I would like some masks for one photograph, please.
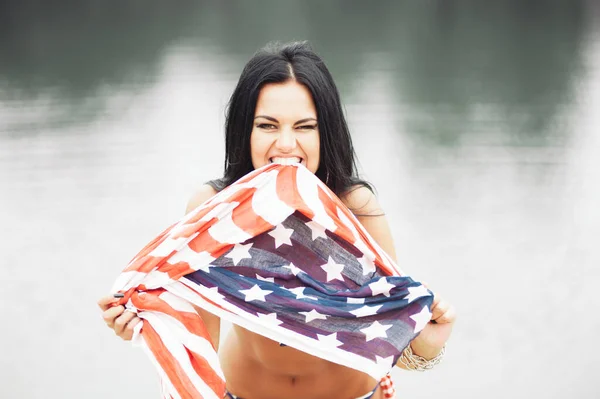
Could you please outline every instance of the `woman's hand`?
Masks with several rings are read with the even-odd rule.
[[[116,298],[111,295],[100,298],[98,305],[103,312],[103,318],[108,327],[114,330],[115,334],[124,340],[128,341],[132,339],[134,328],[141,320],[134,312],[125,311],[125,307],[121,305],[117,306],[113,305],[120,300],[120,298]]]
[[[426,359],[431,359],[437,356],[441,351],[451,334],[456,318],[456,310],[451,304],[447,302],[438,294],[434,294],[434,300],[431,309],[432,314],[431,319],[417,337],[412,341],[411,346],[414,353]]]

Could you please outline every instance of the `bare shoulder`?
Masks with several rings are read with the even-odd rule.
[[[388,221],[384,211],[380,205],[374,193],[368,188],[358,184],[350,189],[340,197],[342,201],[353,213],[369,234],[392,259],[396,260],[395,248]]]
[[[217,191],[211,186],[207,184],[204,184],[192,195],[187,204],[186,209],[186,214],[196,208],[210,198],[217,194]]]
[[[344,203],[357,217],[363,215],[376,216],[385,215],[374,193],[368,188],[362,185],[355,185],[345,192],[340,198]]]

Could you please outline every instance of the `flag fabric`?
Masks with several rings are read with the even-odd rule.
[[[133,342],[146,350],[159,372],[165,398],[200,398],[221,399],[225,392],[225,379],[205,325],[192,304],[254,332],[317,357],[367,373],[379,381],[386,377],[406,346],[417,336],[430,319],[433,296],[424,286],[403,273],[389,256],[381,249],[351,212],[334,193],[304,166],[271,164],[252,172],[220,192],[168,228],[144,248],[117,278],[112,291],[126,294],[121,303],[143,320],[135,328]]]

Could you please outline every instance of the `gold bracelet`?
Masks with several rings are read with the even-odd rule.
[[[422,357],[413,353],[410,343],[402,353],[398,361],[403,365],[409,370],[422,371],[430,370],[434,367],[440,363],[445,354],[446,345],[443,346],[439,354],[435,357],[429,360]]]

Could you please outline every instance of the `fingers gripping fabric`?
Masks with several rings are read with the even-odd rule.
[[[405,348],[418,334],[429,320],[433,295],[423,285],[406,276],[370,236],[344,204],[315,176],[303,166],[271,164],[254,171],[220,192],[167,229],[140,251],[118,277],[112,289],[126,294],[122,302],[144,321],[136,326],[133,341],[147,352],[159,372],[165,398],[222,398],[225,392],[225,379],[207,330],[192,304],[261,335],[321,358],[367,373],[379,380],[387,375]]]

